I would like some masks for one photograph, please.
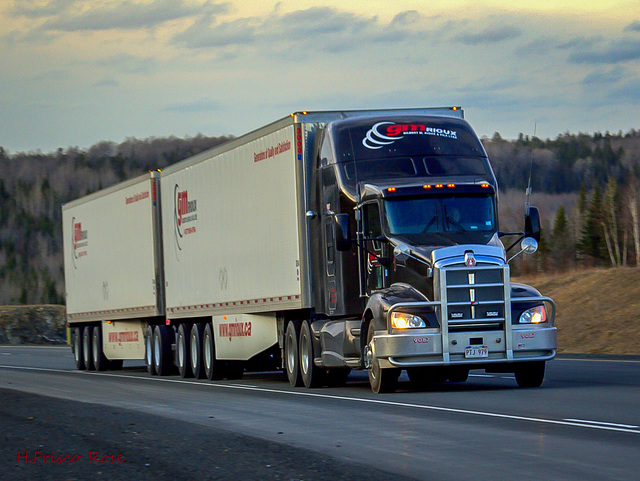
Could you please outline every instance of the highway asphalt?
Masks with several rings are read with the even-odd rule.
[[[44,454],[72,452],[73,440],[83,440],[75,449],[80,454],[107,449],[128,459],[104,469],[105,479],[133,479],[131,472],[139,473],[138,479],[354,479],[487,480],[636,480],[640,471],[640,359],[560,358],[548,363],[545,383],[538,389],[518,389],[511,374],[488,375],[474,370],[466,383],[435,384],[418,391],[403,377],[395,394],[373,395],[363,372],[353,372],[346,387],[310,389],[290,387],[281,373],[248,373],[243,380],[214,382],[148,375],[141,364],[127,363],[122,371],[103,373],[75,372],[69,347],[0,347],[0,427],[4,434],[0,471],[29,476],[12,479],[88,479],[72,471],[75,465],[93,470],[96,465],[85,460],[56,466],[58,477],[43,478],[54,471],[35,471],[40,464],[17,461],[18,452],[44,450]],[[153,463],[131,438],[127,424],[117,424],[125,418],[147,434],[141,443],[163,460],[162,466]],[[45,407],[51,418],[33,434],[51,431],[50,442],[44,444],[28,436],[15,436],[42,418]],[[246,450],[227,448],[224,442],[238,442]],[[95,434],[99,426],[113,427],[108,433]],[[220,455],[220,450],[237,453],[237,459]],[[199,475],[188,474],[199,466],[207,468]],[[84,416],[82,423],[66,417],[70,415]],[[61,430],[70,434],[61,438]],[[40,410],[38,416],[28,414]]]

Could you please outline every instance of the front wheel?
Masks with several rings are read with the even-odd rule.
[[[541,386],[544,380],[545,368],[545,361],[537,361],[535,362],[527,362],[516,366],[514,372],[517,383],[520,388],[532,388]]]
[[[396,368],[381,368],[379,361],[375,355],[373,347],[373,339],[375,331],[373,319],[369,325],[367,333],[367,343],[365,347],[367,350],[369,358],[368,375],[372,391],[377,394],[394,392],[396,388],[400,370]]]

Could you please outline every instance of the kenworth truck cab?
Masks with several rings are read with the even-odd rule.
[[[291,358],[287,370],[291,384],[314,385],[325,372],[339,372],[340,368],[367,368],[373,392],[392,392],[403,369],[414,383],[467,380],[470,369],[483,369],[489,372],[513,372],[520,387],[537,387],[543,383],[545,363],[556,355],[555,303],[531,287],[510,282],[507,251],[522,240],[520,253],[534,253],[541,233],[537,208],[528,206],[524,233],[506,249],[501,240],[506,234],[499,231],[497,182],[483,146],[467,122],[461,118],[432,115],[384,115],[372,117],[348,118],[331,122],[316,131],[314,164],[311,177],[309,218],[315,307],[311,314],[309,346],[300,341],[300,380]],[[294,342],[299,333],[287,331],[284,345],[285,365],[288,343]]]

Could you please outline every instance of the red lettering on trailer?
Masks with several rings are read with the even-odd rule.
[[[252,334],[252,322],[236,322],[234,323],[225,323],[219,325],[219,337],[224,338],[228,338],[230,342],[233,337],[250,337]]]
[[[108,342],[115,343],[139,342],[139,331],[121,331],[119,332],[110,332],[108,336]]]

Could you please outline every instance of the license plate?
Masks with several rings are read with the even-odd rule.
[[[470,346],[465,348],[465,358],[488,358],[488,346]]]

